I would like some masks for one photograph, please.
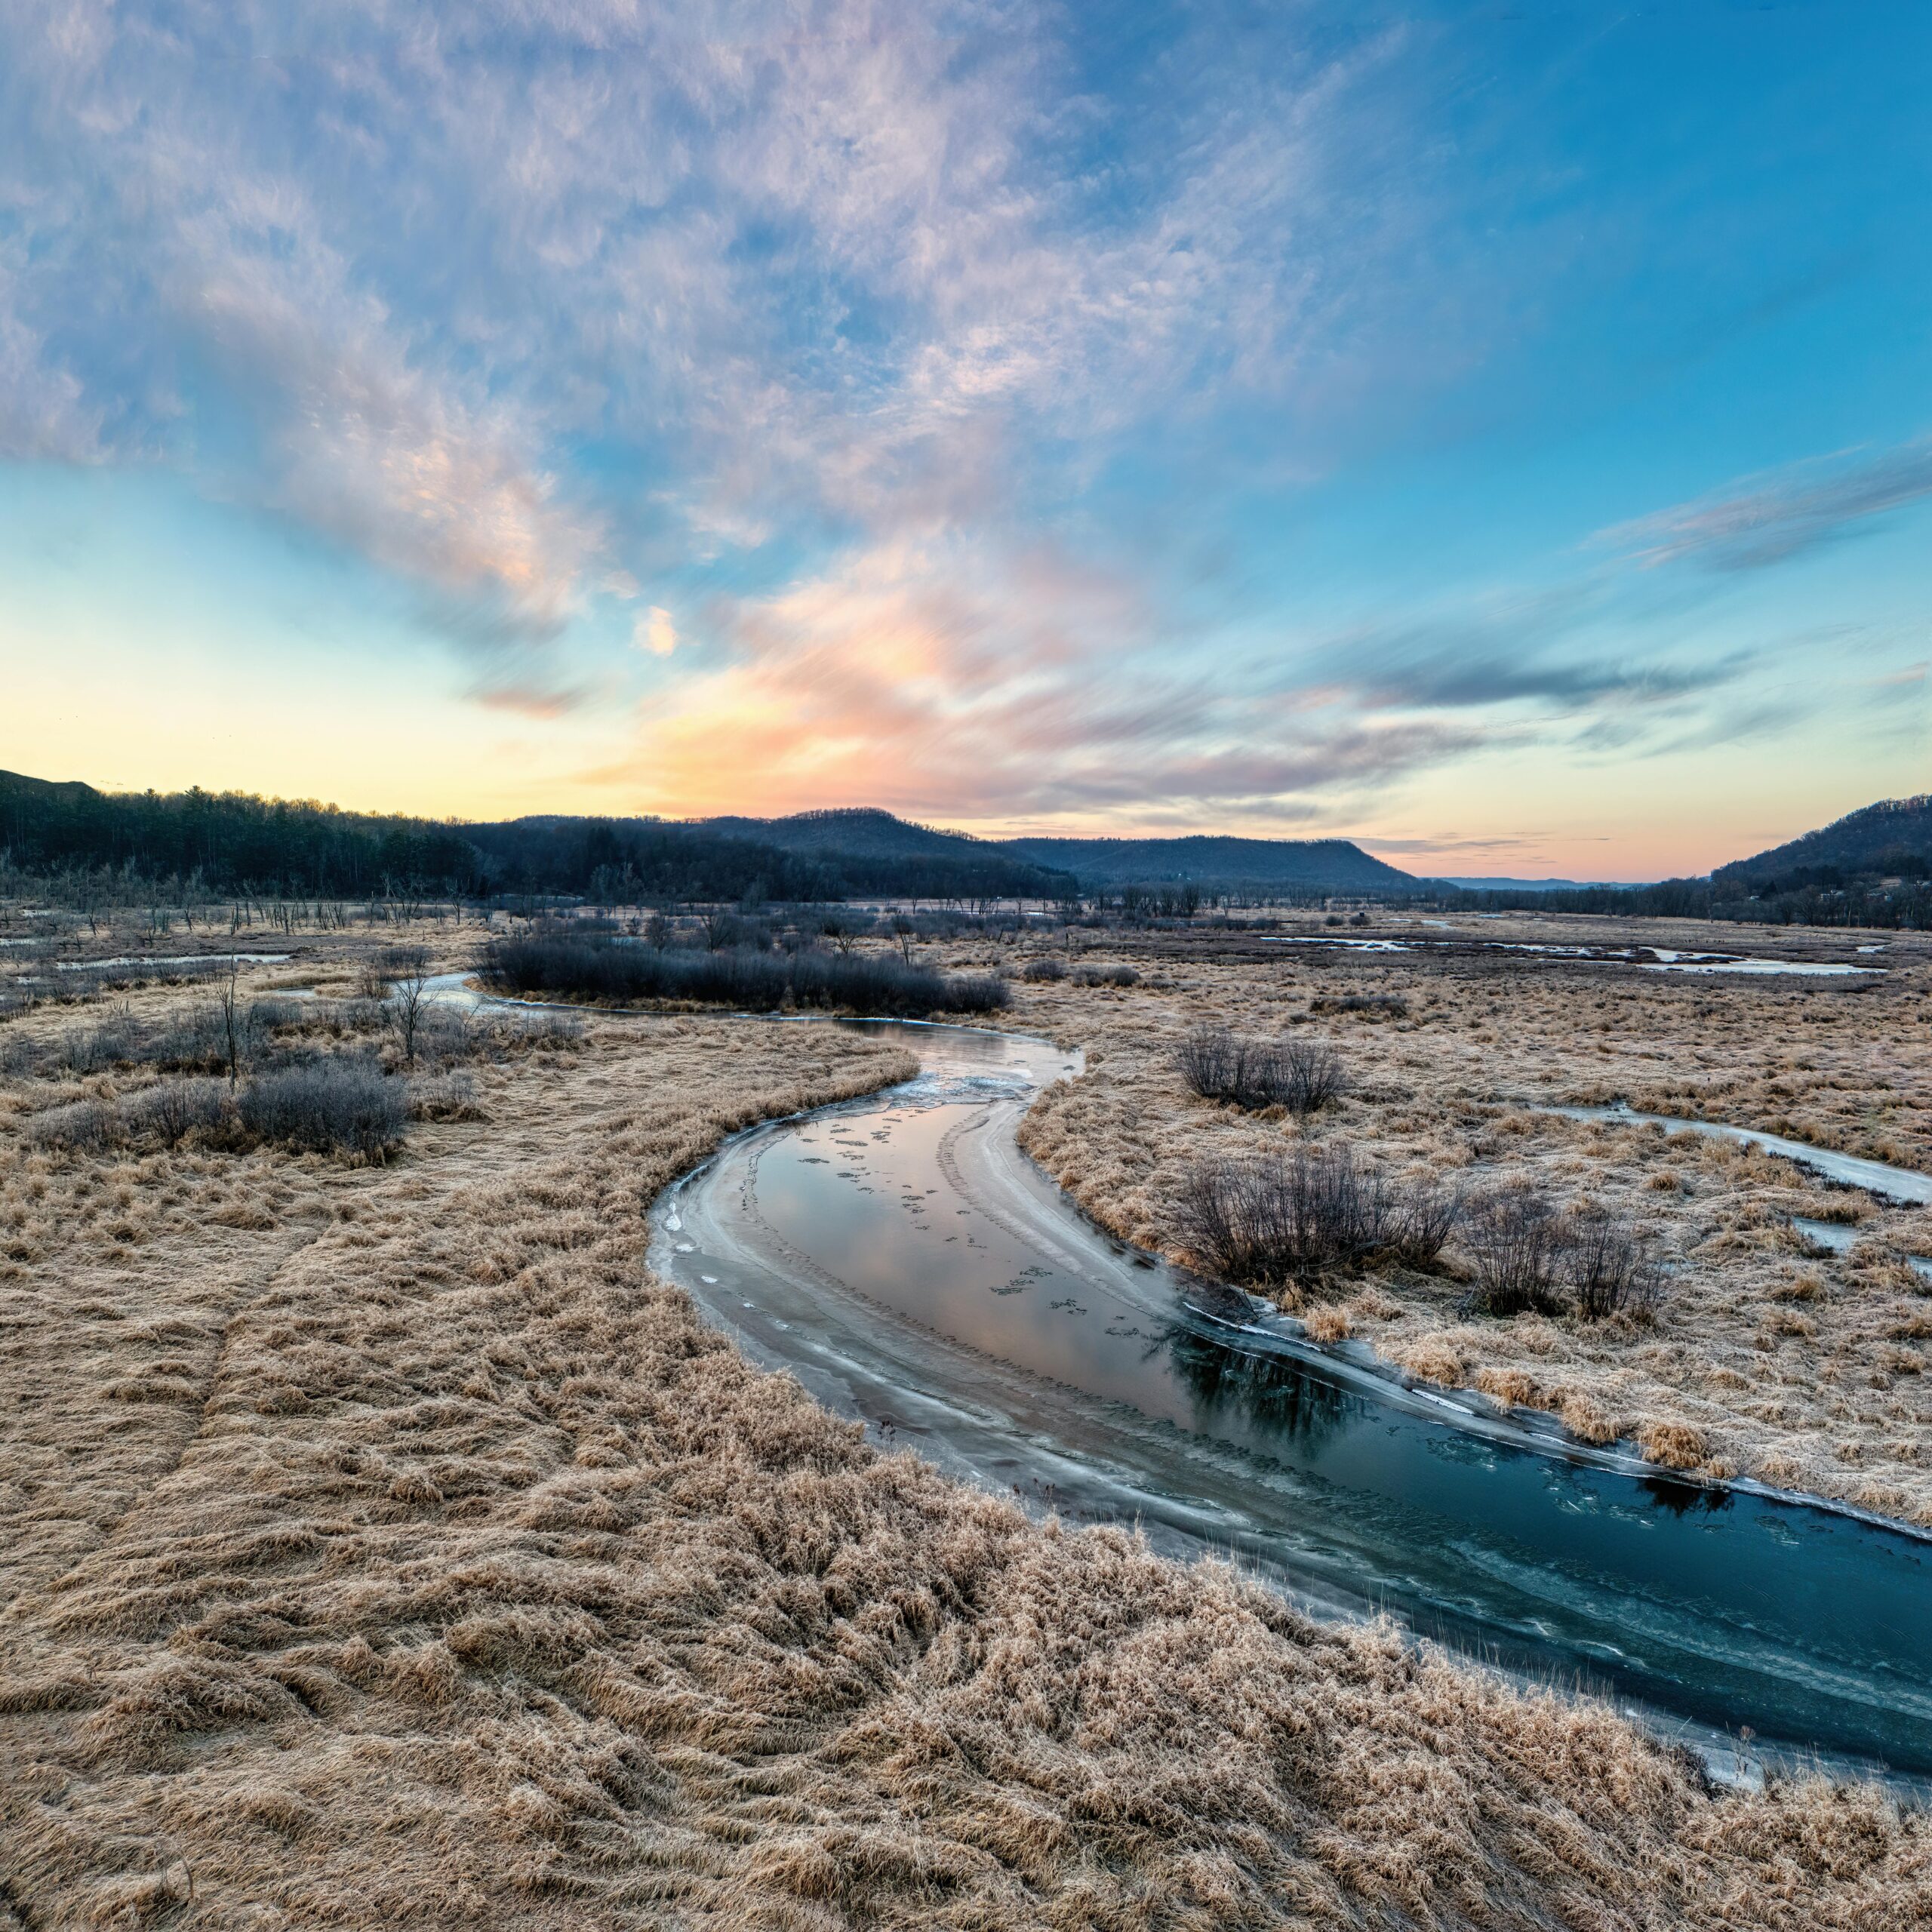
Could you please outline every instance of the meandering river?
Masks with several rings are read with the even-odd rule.
[[[1835,1512],[1697,1484],[1524,1440],[1518,1432],[1266,1329],[1228,1326],[1193,1306],[1187,1281],[1097,1233],[1014,1146],[1014,1130],[1039,1086],[1078,1068],[1045,1042],[1010,1035],[874,1022],[869,1029],[904,1038],[924,1070],[906,1086],[743,1134],[660,1200],[651,1259],[759,1361],[790,1370],[821,1401],[959,1474],[1079,1519],[1138,1521],[1155,1544],[1179,1554],[1233,1553],[1321,1609],[1389,1611],[1417,1631],[1504,1668],[1617,1697],[1724,1763],[1727,1739],[1879,1764],[1910,1776],[1932,1776],[1932,1543]]]

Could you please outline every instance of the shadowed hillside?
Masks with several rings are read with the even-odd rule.
[[[811,811],[771,820],[727,816],[693,823],[696,830],[757,841],[789,854],[835,867],[855,883],[856,891],[912,892],[921,897],[1062,897],[1075,886],[1066,870],[1017,853],[1009,846],[904,820],[880,808],[854,808]],[[896,886],[874,882],[890,878],[924,881],[922,884]]]
[[[1721,893],[1741,889],[1759,892],[1802,889],[1807,886],[1841,886],[1856,879],[1924,878],[1932,869],[1932,794],[1875,803],[1789,842],[1718,869],[1712,873],[1712,885]]]
[[[1417,889],[1417,881],[1344,840],[1288,841],[1204,835],[1133,839],[1032,836],[990,841],[909,823],[878,809],[858,808],[811,812],[774,820],[725,817],[703,822],[711,830],[762,841],[796,854],[860,855],[872,859],[940,860],[963,865],[1014,864],[1063,878],[1070,875],[1088,892],[1185,883],[1208,891],[1232,890],[1402,893]]]
[[[196,884],[205,891],[274,895],[574,895],[620,902],[835,900],[860,894],[903,897],[1060,897],[1074,889],[1070,878],[977,841],[932,832],[873,811],[818,814],[805,821],[685,821],[542,815],[497,823],[467,823],[348,812],[313,801],[272,801],[240,793],[117,794],[0,772],[0,854],[25,873]]]
[[[1208,890],[1304,890],[1406,894],[1422,889],[1413,876],[1373,857],[1347,840],[1280,841],[1225,836],[1195,835],[1168,838],[1125,839],[1026,837],[1005,841],[1006,849],[1042,864],[1073,872],[1089,889],[1186,881]]]
[[[834,852],[873,859],[907,857],[955,859],[974,856],[1007,860],[1001,848],[964,834],[940,830],[899,818],[876,808],[850,808],[810,811],[771,820],[726,815],[696,822],[720,834],[758,841],[791,852],[817,854]]]
[[[0,854],[25,872],[118,873],[158,880],[198,878],[211,889],[361,895],[414,885],[468,894],[486,886],[485,867],[459,826],[403,816],[353,814],[312,801],[269,800],[240,793],[106,793],[80,782],[55,783],[0,771]]]
[[[1345,841],[1287,841],[1210,837],[1128,841],[1044,838],[995,841],[924,826],[872,808],[818,811],[769,820],[730,816],[697,820],[541,814],[485,823],[344,812],[331,805],[231,793],[121,794],[0,772],[0,854],[22,871],[195,882],[209,891],[323,896],[424,893],[463,897],[566,894],[610,902],[838,900],[853,897],[1062,900],[1075,893],[1184,882],[1201,891],[1410,893],[1418,882]]]
[[[1569,888],[1564,883],[1435,881],[1436,903],[1451,909],[1496,911],[1522,909],[1623,917],[1710,918],[1749,923],[1830,927],[1923,929],[1932,922],[1932,794],[1873,804],[1783,845],[1715,869],[1708,878],[1669,879],[1650,886]]]

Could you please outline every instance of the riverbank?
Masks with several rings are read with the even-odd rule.
[[[477,1071],[473,1117],[423,1122],[390,1165],[349,1168],[307,1156],[56,1153],[26,1147],[14,1094],[1,1121],[11,1225],[5,1293],[8,1386],[33,1393],[5,1423],[5,1684],[0,1684],[0,1895],[23,1924],[945,1926],[1486,1924],[1905,1927],[1932,1912],[1925,1825],[1869,1789],[1712,1795],[1690,1766],[1598,1706],[1519,1691],[1375,1629],[1315,1626],[1229,1570],[1163,1561],[1120,1531],[1068,1532],[865,1442],[784,1380],[758,1373],[643,1265],[651,1199],[735,1128],[897,1078],[902,1061],[834,1029],[712,1020],[622,1020]]]

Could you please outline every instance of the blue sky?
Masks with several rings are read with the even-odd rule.
[[[0,764],[112,786],[208,784],[428,811],[785,810],[863,802],[971,829],[1343,833],[1423,870],[1638,878],[1706,868],[1879,797],[1929,788],[1926,681],[1932,552],[1931,9],[1915,5],[1031,6],[989,5],[342,6],[321,11],[189,4],[16,7],[0,32]]]

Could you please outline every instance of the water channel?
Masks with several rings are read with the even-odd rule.
[[[1414,1630],[1513,1672],[1607,1695],[1702,1749],[1713,1765],[1803,1752],[1932,1777],[1932,1542],[1844,1513],[1695,1482],[1524,1434],[1507,1418],[1391,1383],[1356,1358],[1298,1341],[1285,1324],[1211,1312],[1193,1283],[1098,1232],[1016,1148],[1013,1131],[1040,1084],[1077,1071],[1077,1061],[1038,1040],[960,1028],[859,1023],[910,1046],[924,1071],[906,1086],[741,1134],[659,1201],[651,1264],[685,1287],[756,1360],[790,1371],[820,1401],[960,1475],[1076,1519],[1132,1521],[1175,1554],[1232,1554],[1321,1611],[1389,1612]]]

